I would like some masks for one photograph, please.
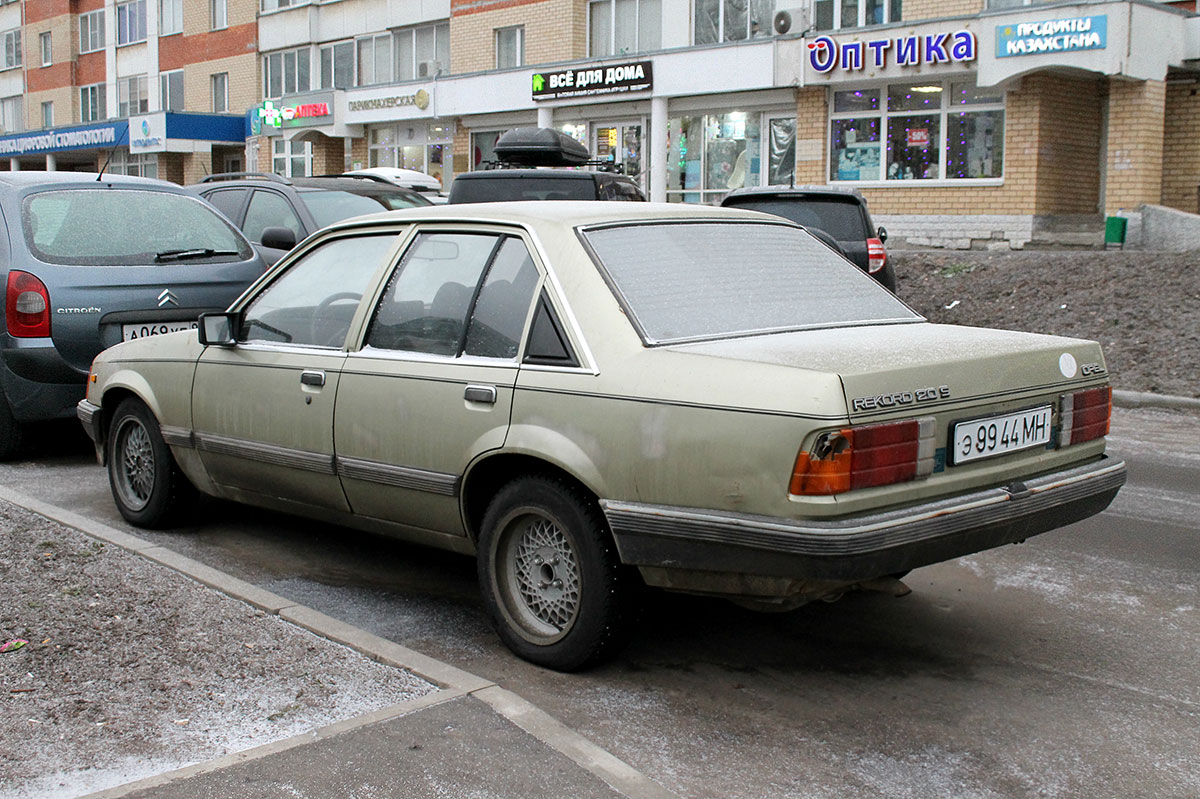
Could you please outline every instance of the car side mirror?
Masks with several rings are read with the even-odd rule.
[[[881,243],[886,243],[888,235],[886,229],[880,225],[877,230],[877,236]]]
[[[226,312],[206,313],[200,315],[198,329],[199,342],[203,345],[232,346],[236,343],[234,332],[236,325],[238,314]]]
[[[262,233],[261,244],[266,247],[283,250],[289,250],[296,246],[296,233],[290,229],[285,227],[271,226],[264,229]]]

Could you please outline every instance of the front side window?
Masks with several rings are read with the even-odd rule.
[[[185,107],[184,100],[184,73],[182,69],[170,72],[165,72],[160,74],[161,109],[167,111],[183,111]]]
[[[593,0],[589,6],[589,54],[594,57],[656,50],[661,47],[661,0]]]
[[[1003,176],[1004,97],[1002,91],[981,89],[968,82],[895,84],[880,88],[834,91],[830,127],[830,181],[895,181],[999,178]]]
[[[106,102],[106,88],[104,83],[80,87],[80,108],[81,122],[93,122],[105,119],[107,115]]]
[[[183,32],[183,0],[159,0],[159,18],[160,34],[167,35]]]
[[[132,0],[132,2],[120,3],[116,5],[117,35],[117,42],[119,46],[146,40],[146,0]]]
[[[242,342],[261,342],[324,347],[339,347],[343,345],[353,316],[371,278],[383,262],[395,242],[395,234],[349,236],[330,240],[303,255],[256,296],[243,311],[237,339]]]
[[[495,64],[498,69],[517,67],[524,64],[524,26],[514,26],[495,30]]]
[[[467,233],[429,233],[420,235],[406,253],[388,285],[374,315],[366,342],[371,348],[421,353],[447,357],[464,356],[515,359],[539,274],[524,243],[516,237]]]
[[[167,260],[170,251],[212,249],[215,255],[186,263],[241,260],[251,257],[252,250],[232,226],[200,199],[182,194],[125,189],[79,189],[42,192],[28,196],[23,203],[23,220],[25,235],[35,256],[44,262],[77,265],[109,265],[181,263]]]
[[[264,230],[269,227],[281,227],[292,231],[297,242],[304,237],[304,228],[296,213],[286,198],[276,192],[268,190],[255,190],[252,195],[242,227],[244,233],[252,242],[261,243]]]
[[[4,47],[3,64],[0,68],[7,69],[21,66],[23,62],[22,57],[22,31],[19,29],[3,32]]]
[[[902,0],[813,0],[813,27],[820,31],[852,28],[898,22],[902,20]]]
[[[710,44],[726,41],[766,38],[771,35],[775,3],[770,0],[694,0],[694,44]]]
[[[79,53],[87,53],[103,49],[105,45],[104,26],[104,12],[103,9],[85,13],[79,15],[80,36],[79,41]]]
[[[585,237],[646,344],[722,338],[805,329],[921,321],[920,317],[850,262],[833,254],[827,247],[802,229],[778,223],[696,223],[613,226],[585,231]],[[736,268],[725,258],[713,257],[714,253],[736,254]]]

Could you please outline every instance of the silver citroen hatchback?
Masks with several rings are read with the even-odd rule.
[[[0,458],[10,458],[19,451],[27,422],[73,417],[76,403],[83,397],[90,365],[97,352],[119,342],[194,327],[200,312],[226,309],[265,269],[265,263],[243,235],[208,204],[174,184],[150,179],[92,173],[19,171],[0,173],[0,245],[7,257],[3,329],[0,338]]]

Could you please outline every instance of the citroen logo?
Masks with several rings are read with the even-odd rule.
[[[162,308],[168,305],[178,306],[179,302],[177,296],[169,289],[164,289],[158,296],[158,307]]]

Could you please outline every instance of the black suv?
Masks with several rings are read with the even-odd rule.
[[[73,417],[83,396],[92,360],[99,351],[122,341],[196,328],[200,313],[224,309],[264,272],[265,264],[239,230],[206,203],[176,184],[144,178],[71,172],[21,171],[0,175],[0,243],[3,247],[6,291],[0,335],[0,460],[17,454],[27,423]]]
[[[448,203],[465,203],[522,200],[582,200],[645,201],[646,197],[637,182],[627,176],[611,172],[547,167],[605,166],[608,162],[592,161],[585,146],[562,132],[547,128],[516,128],[505,133],[497,140],[495,151],[499,161],[489,169],[457,175],[451,185]]]
[[[721,202],[722,207],[733,207],[770,213],[800,224],[809,229],[824,232],[837,242],[846,257],[891,291],[896,292],[896,277],[884,246],[886,230],[873,226],[865,199],[858,191],[826,186],[769,186],[731,191]]]
[[[272,265],[298,242],[317,230],[338,221],[352,217],[389,210],[432,205],[429,200],[413,191],[364,177],[327,177],[287,178],[265,173],[220,173],[209,176],[190,188],[215,206],[240,228],[259,249],[266,261]]]

